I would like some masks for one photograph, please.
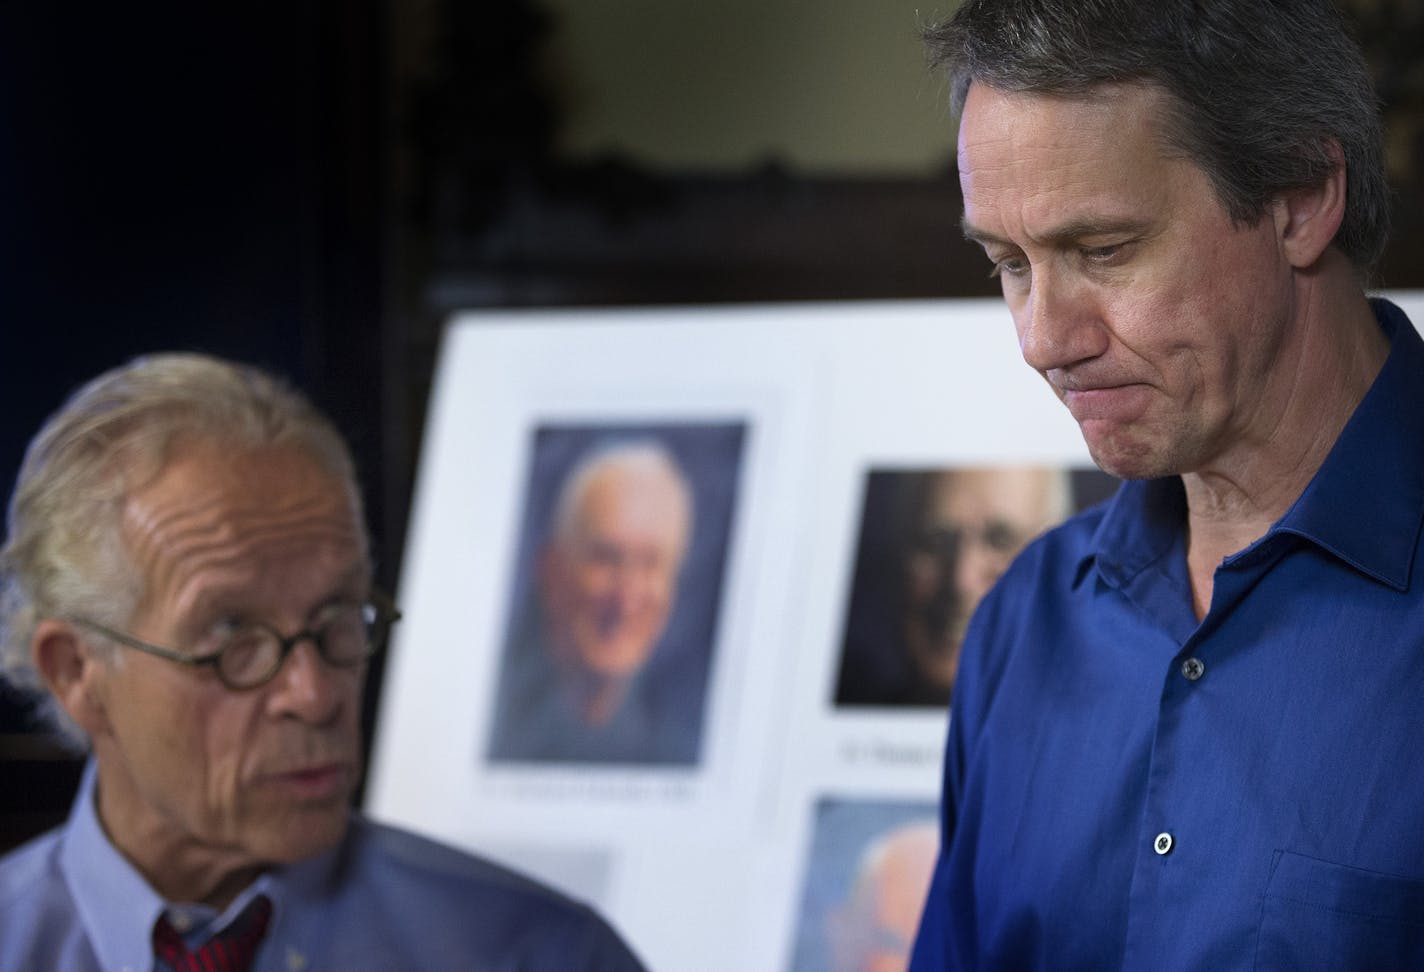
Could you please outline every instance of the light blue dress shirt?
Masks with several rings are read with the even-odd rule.
[[[1393,347],[1385,366],[1307,489],[1268,534],[1218,567],[1208,616],[1196,620],[1185,564],[1185,501],[1180,479],[1126,483],[1109,505],[1077,517],[1028,548],[984,601],[968,632],[953,705],[946,761],[943,843],[911,969],[1201,970],[1424,969],[1424,392],[1424,343],[1398,307],[1376,301],[1375,312]]]
[[[0,972],[148,972],[156,969],[151,942],[152,925],[165,909],[190,945],[205,940],[232,920],[256,894],[266,894],[274,904],[273,918],[253,965],[254,972],[392,972],[396,970],[551,970],[638,971],[643,967],[610,928],[589,909],[502,868],[409,833],[376,824],[354,814],[348,834],[339,847],[314,859],[265,873],[222,913],[197,905],[168,906],[105,837],[93,807],[94,767],[88,766],[68,823],[0,859]]]

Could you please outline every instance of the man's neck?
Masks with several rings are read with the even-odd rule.
[[[95,793],[95,811],[100,825],[111,843],[140,873],[157,894],[166,901],[204,904],[222,910],[262,873],[263,868],[241,852],[216,850],[193,838],[175,836],[174,829],[149,814],[132,811],[143,804],[130,799],[122,782],[123,774],[111,774],[111,782],[106,786],[102,758]]]
[[[564,692],[583,723],[591,727],[602,727],[611,722],[625,701],[630,685],[630,679],[606,676],[580,668],[572,668],[563,673]]]
[[[1197,618],[1203,618],[1210,606],[1214,573],[1222,560],[1255,542],[1289,509],[1315,475],[1382,366],[1390,348],[1357,284],[1337,279],[1318,279],[1307,289],[1292,336],[1260,397],[1259,418],[1247,433],[1207,467],[1182,475],[1188,503],[1188,566]]]

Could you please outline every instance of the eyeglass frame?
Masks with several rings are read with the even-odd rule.
[[[65,619],[122,645],[164,659],[195,668],[212,667],[217,677],[228,690],[238,692],[258,689],[273,680],[297,645],[305,641],[311,642],[324,663],[338,669],[350,669],[368,660],[380,650],[388,639],[391,627],[403,616],[390,597],[373,588],[365,599],[354,603],[361,608],[372,608],[377,613],[369,625],[378,625],[379,637],[368,637],[365,653],[350,661],[337,661],[328,656],[324,632],[306,627],[289,636],[262,622],[252,622],[251,626],[264,629],[276,637],[278,645],[276,661],[262,678],[247,684],[233,684],[221,668],[221,658],[232,644],[227,644],[205,655],[194,655],[156,645],[82,616],[70,616]]]

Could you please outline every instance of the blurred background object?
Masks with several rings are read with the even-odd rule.
[[[792,0],[708,4],[685,0],[511,0],[490,6],[446,0],[296,0],[279,6],[161,1],[143,4],[6,5],[0,15],[0,352],[0,473],[9,489],[25,442],[70,388],[142,350],[191,347],[251,360],[289,375],[332,415],[353,443],[366,489],[382,584],[395,583],[423,414],[444,319],[456,308],[992,295],[983,257],[963,240],[944,85],[924,69],[916,33],[921,22],[948,13],[906,0],[808,5]],[[1397,199],[1395,235],[1378,280],[1393,289],[1424,286],[1424,67],[1424,22],[1418,2],[1349,0],[1385,102]],[[78,765],[30,729],[24,704],[0,688],[0,847],[9,847],[61,817]],[[368,695],[368,726],[382,675],[378,661]]]

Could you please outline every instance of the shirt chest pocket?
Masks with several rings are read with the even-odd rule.
[[[1285,851],[1277,851],[1265,893],[1254,967],[1258,970],[1333,970],[1424,969],[1424,882],[1328,862]]]

